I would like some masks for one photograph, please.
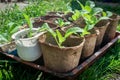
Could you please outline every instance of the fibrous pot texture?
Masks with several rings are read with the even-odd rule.
[[[49,35],[47,34],[43,34],[45,35],[40,36],[39,40],[41,47],[41,48],[43,55],[45,65],[47,68],[56,72],[66,72],[71,70],[76,67],[77,67],[77,66],[79,62],[83,46],[85,41],[84,38],[72,37],[67,38],[67,40],[63,43],[64,47],[62,48],[58,47],[55,42],[53,38]]]
[[[95,48],[96,52],[100,47],[103,40],[104,35],[108,26],[110,22],[107,20],[102,20],[98,22],[95,26],[95,28],[99,30],[100,33],[97,38],[96,45],[96,50]]]
[[[81,58],[83,59],[87,58],[93,54],[95,48],[97,36],[98,33],[99,35],[99,31],[94,29],[93,29],[88,32],[92,33],[85,36],[85,41],[82,53]]]
[[[110,20],[109,18],[110,23],[107,28],[105,34],[103,42],[104,45],[113,39],[115,36],[117,26],[120,19],[120,16],[116,14],[113,14],[110,18]]]

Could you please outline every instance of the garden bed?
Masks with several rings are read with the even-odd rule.
[[[30,62],[24,61],[17,56],[16,50],[15,50],[10,53],[2,52],[4,51],[0,50],[0,53],[5,55],[6,56],[15,60],[25,65],[27,65],[36,69],[44,72],[49,73],[58,77],[63,78],[71,78],[75,76],[76,76],[81,73],[91,65],[99,58],[104,54],[105,54],[108,49],[120,38],[120,32],[116,32],[116,35],[114,39],[109,42],[104,46],[100,49],[87,59],[83,61],[81,61],[77,67],[72,70],[68,72],[62,73],[57,73],[48,69],[44,66],[43,60],[41,57],[39,60],[32,62]]]

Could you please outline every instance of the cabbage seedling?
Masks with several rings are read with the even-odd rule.
[[[77,32],[82,33],[83,31],[81,28],[77,27],[69,28],[65,33],[65,35],[61,35],[63,34],[58,30],[55,30],[55,31],[51,29],[47,23],[43,24],[43,25],[41,29],[43,31],[48,31],[52,36],[55,40],[57,44],[60,48],[63,48],[65,46],[62,46],[62,44],[69,36],[73,34],[77,34]]]
[[[59,18],[54,22],[56,23],[61,27],[65,26],[70,24],[70,22],[65,22],[63,19]]]

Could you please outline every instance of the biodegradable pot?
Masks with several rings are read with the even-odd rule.
[[[38,42],[38,38],[41,34],[42,36],[42,32],[38,34],[33,37],[29,38],[21,38],[21,36],[26,36],[28,33],[29,29],[24,29],[20,31],[19,31],[11,36],[13,37],[11,38],[15,39],[16,46],[18,54],[18,56],[22,59],[26,61],[34,61],[38,59],[42,54],[40,48],[40,46]],[[37,31],[37,28],[33,28],[33,32]]]
[[[62,13],[63,12],[49,12],[44,16],[42,16],[38,18],[37,19],[48,22],[49,23],[55,23],[55,20],[59,19],[57,18],[62,18]],[[59,15],[58,14],[58,13],[61,14],[61,16]]]
[[[43,52],[43,57],[45,65],[48,69],[50,69],[56,72],[66,72],[71,70],[76,67],[77,67],[78,64],[80,59],[81,53],[85,40],[84,38],[73,37],[67,38],[67,40],[62,44],[66,47],[62,48],[59,48],[52,37],[46,34],[45,34],[41,36],[40,35],[39,41],[41,46],[42,54]]]
[[[73,14],[74,13],[70,12],[68,13],[64,15],[63,14],[63,18],[67,21],[69,21],[73,23],[75,27],[76,26],[79,26],[80,28],[84,28],[86,24],[84,19],[85,18],[81,17],[78,19],[74,21],[73,21],[68,18],[71,18]]]
[[[85,36],[85,41],[84,46],[82,52],[81,58],[83,59],[87,58],[93,54],[95,48],[97,37],[98,33],[99,35],[99,30],[97,30],[93,29],[88,32],[92,33]]]
[[[55,28],[53,29],[57,28],[57,25],[53,23],[43,20],[37,20],[37,18],[33,24],[34,28],[36,28],[40,27],[45,23],[47,23],[50,27],[51,28]]]
[[[116,14],[113,14],[110,18],[110,20],[109,18],[110,23],[107,28],[105,34],[103,41],[103,45],[104,45],[113,39],[115,36],[117,26],[120,19],[120,16]]]
[[[100,33],[97,38],[95,50],[96,52],[101,46],[101,44],[103,40],[104,35],[108,26],[110,22],[107,20],[102,20],[98,22],[95,26],[95,28],[99,30],[100,32]]]
[[[55,16],[56,20],[57,18],[61,18],[65,21],[70,21],[68,20],[69,18],[70,17],[74,14],[71,12],[70,12],[66,14],[63,12],[48,12],[47,16],[51,16],[53,19]]]
[[[42,15],[41,20],[45,20],[52,23],[55,22],[56,19],[61,18],[60,16],[50,15],[45,15],[47,16],[43,16]]]
[[[85,18],[81,17],[77,20],[72,22],[75,24],[75,25],[81,27],[79,28],[84,28],[86,24],[84,19]]]

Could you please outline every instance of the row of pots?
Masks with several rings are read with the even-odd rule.
[[[68,47],[61,48],[57,46],[54,40],[50,35],[45,32],[40,33],[35,36],[31,38],[20,39],[20,38],[22,35],[26,35],[28,33],[29,29],[25,29],[18,32],[13,35],[12,38],[15,39],[17,51],[20,58],[27,61],[34,61],[38,59],[43,54],[44,63],[47,68],[57,72],[65,72],[69,71],[73,69],[78,65],[81,58],[84,59],[85,59],[91,56],[94,52],[95,51],[99,50],[99,49],[115,37],[116,29],[118,22],[120,18],[118,15],[114,15],[108,20],[103,20],[96,24],[94,29],[90,30],[91,34],[87,35],[83,38],[79,38],[75,36],[70,36],[63,44]],[[38,26],[43,24],[43,23],[47,22],[49,26],[55,29],[57,29],[58,28],[56,24],[53,23],[55,19],[60,18],[62,18],[66,20],[65,17],[58,16],[54,13],[49,13],[49,14],[43,17],[34,20],[36,21],[33,23],[34,27],[38,27]],[[33,28],[33,31],[37,31],[37,28]],[[73,25],[75,25],[74,23]]]

